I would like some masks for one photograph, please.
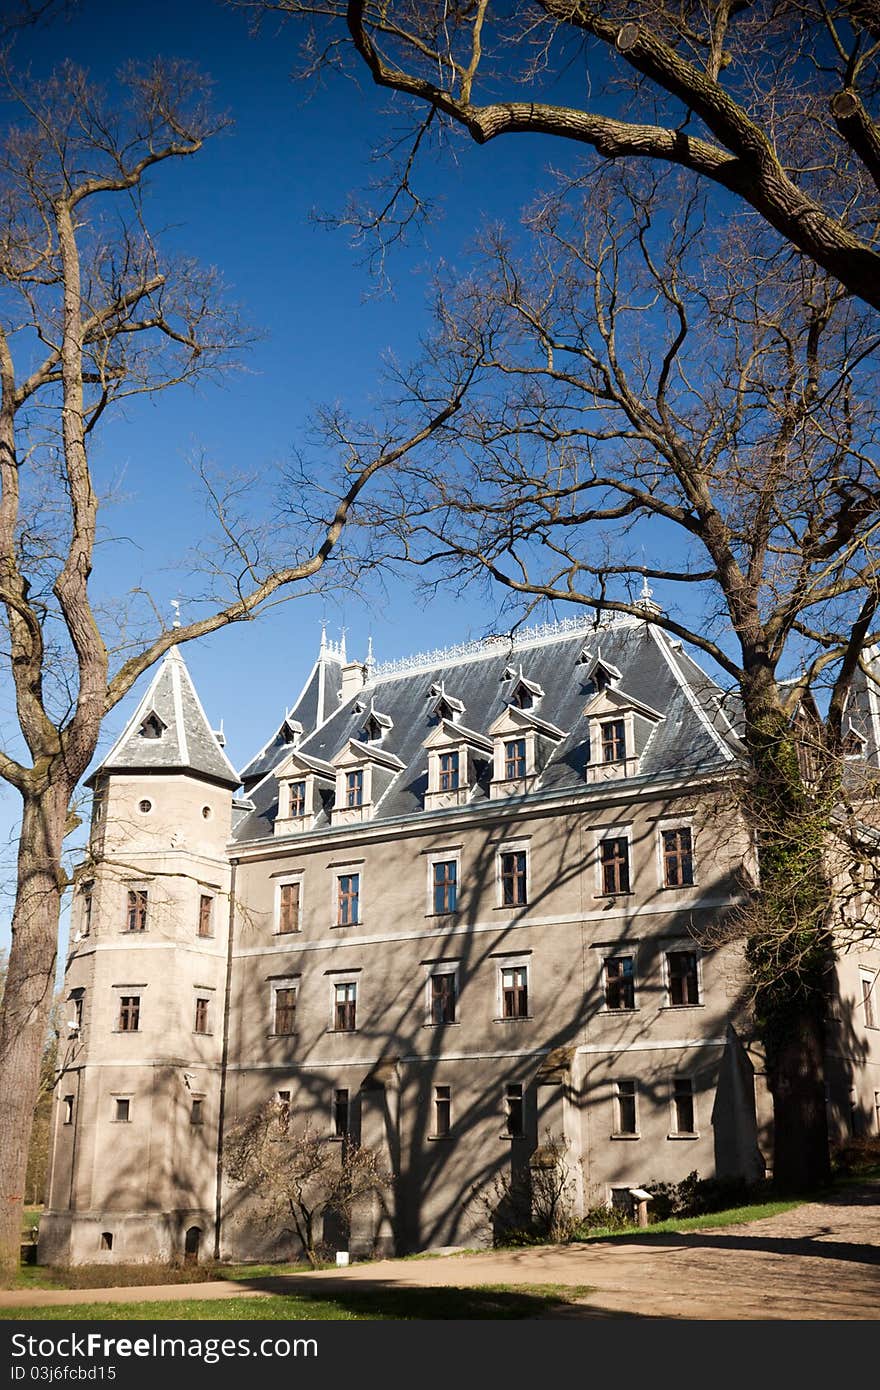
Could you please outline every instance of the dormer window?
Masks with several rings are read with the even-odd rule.
[[[345,804],[347,808],[359,807],[363,806],[363,796],[364,786],[363,771],[359,769],[345,773]]]
[[[505,778],[509,780],[525,778],[526,772],[526,746],[525,739],[515,739],[506,741],[504,746],[505,758],[504,766],[505,770]]]
[[[603,722],[600,726],[602,740],[601,747],[603,764],[618,763],[626,760],[626,736],[625,721],[621,719]]]
[[[459,787],[459,751],[439,753],[439,791],[444,792],[457,791]]]
[[[515,708],[522,710],[532,710],[544,692],[541,687],[537,684],[528,680],[520,674],[519,678],[516,682],[509,698],[509,703]]]
[[[144,720],[141,725],[139,732],[141,737],[152,740],[157,740],[161,738],[166,726],[160,718],[153,711]]]
[[[311,828],[322,809],[322,796],[334,785],[336,778],[335,769],[328,763],[292,748],[275,770],[278,787],[278,810],[274,827],[275,835],[299,834]]]
[[[586,669],[582,672],[585,678],[583,690],[585,694],[594,695],[614,686],[620,680],[621,674],[618,668],[603,659],[600,654],[594,654],[586,647],[578,659],[577,665]]]
[[[359,735],[360,741],[370,743],[380,742],[384,736],[393,726],[393,722],[390,717],[375,710],[371,706],[367,717]]]
[[[504,669],[500,677],[500,682],[504,682],[515,678],[517,674],[516,668],[508,664]]]
[[[299,742],[303,732],[303,725],[298,721],[287,717],[283,722],[279,731],[279,736],[284,744],[296,746]]]

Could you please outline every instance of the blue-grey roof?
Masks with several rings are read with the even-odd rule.
[[[342,678],[342,668],[338,655],[322,646],[321,652],[311,671],[299,696],[267,743],[248,763],[240,774],[246,792],[278,764],[290,750],[292,743],[288,726],[295,722],[301,726],[300,740],[308,736],[339,706]]]
[[[506,709],[519,674],[544,689],[533,713],[564,732],[564,738],[553,746],[540,781],[540,791],[561,791],[585,786],[585,767],[589,754],[588,721],[583,712],[591,696],[584,653],[597,654],[620,671],[617,691],[664,715],[647,741],[638,777],[684,776],[699,769],[729,766],[737,751],[736,738],[717,710],[724,692],[656,627],[637,621],[613,623],[597,631],[587,622],[559,624],[559,631],[474,644],[475,649],[386,671],[382,668],[299,745],[302,752],[329,761],[361,730],[370,702],[394,722],[380,746],[400,758],[405,768],[393,777],[378,806],[373,821],[421,812],[426,784],[427,753],[422,744],[431,731],[437,684],[442,681],[445,692],[463,703],[462,724],[483,734]],[[255,807],[236,827],[235,839],[240,842],[271,835],[277,806],[277,782],[268,777],[248,790]],[[474,800],[487,795],[489,767],[487,762],[485,785],[476,789]],[[329,804],[315,825],[328,824]],[[275,757],[275,766],[289,750],[288,746]],[[503,680],[508,667],[516,674]]]
[[[199,700],[186,665],[177,647],[172,647],[165,656],[143,698],[120,736],[106,757],[87,781],[91,786],[101,774],[120,772],[187,772],[234,788],[239,785],[239,777],[226,756],[217,735],[212,729]],[[151,727],[159,731],[159,737],[147,736]]]

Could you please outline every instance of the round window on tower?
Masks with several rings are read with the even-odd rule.
[[[202,815],[204,819],[209,820],[212,816],[212,810],[210,806],[205,805],[202,809]]]
[[[138,807],[139,811],[143,814],[147,814],[151,812],[152,808],[152,803],[149,799],[144,799],[139,802]]]

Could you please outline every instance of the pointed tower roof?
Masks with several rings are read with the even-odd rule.
[[[276,732],[242,770],[241,779],[247,792],[280,762],[289,753],[290,737],[285,727],[295,721],[301,726],[300,737],[307,738],[339,709],[342,685],[342,667],[345,662],[345,635],[338,644],[327,639],[326,631],[322,629],[319,654],[296,701],[287,711]]]
[[[132,717],[108,754],[86,782],[91,787],[101,774],[124,772],[156,773],[185,772],[235,789],[241,780],[225,754],[217,735],[212,729],[197,694],[188,670],[176,646],[167,653]]]

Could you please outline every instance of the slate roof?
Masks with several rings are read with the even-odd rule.
[[[118,772],[189,772],[226,786],[238,787],[240,780],[209,723],[179,649],[174,647],[166,654],[146,692],[119,738],[96,770],[87,780],[87,785],[93,786],[101,775]],[[141,730],[152,715],[163,725],[160,737],[145,737]]]
[[[540,791],[554,792],[586,787],[585,770],[588,753],[588,722],[583,713],[591,695],[583,653],[597,654],[621,672],[615,688],[663,714],[643,753],[638,781],[730,765],[738,753],[737,739],[717,708],[725,693],[657,628],[637,620],[619,621],[597,630],[590,621],[567,621],[550,633],[473,644],[474,650],[461,649],[387,670],[380,669],[298,746],[302,752],[330,761],[359,732],[370,700],[394,721],[381,746],[405,764],[382,795],[371,822],[421,813],[426,785],[427,753],[422,743],[431,731],[437,683],[465,706],[460,723],[483,734],[505,710],[520,673],[545,691],[534,707],[535,715],[565,731],[565,737],[556,745],[541,776]],[[239,843],[271,835],[277,806],[277,780],[265,775],[290,749],[267,747],[260,756],[264,780],[248,788],[255,809],[240,818],[233,835]],[[488,797],[488,761],[485,782],[475,792],[474,800]],[[328,824],[325,811],[315,826]],[[509,666],[513,677],[501,679]],[[256,761],[246,770],[250,777]]]
[[[338,709],[342,682],[342,664],[338,653],[322,644],[321,652],[310,672],[299,696],[264,747],[253,757],[242,771],[240,778],[246,793],[290,751],[292,744],[284,735],[284,725],[287,720],[297,720],[302,726],[303,738],[307,738],[330,714]]]

